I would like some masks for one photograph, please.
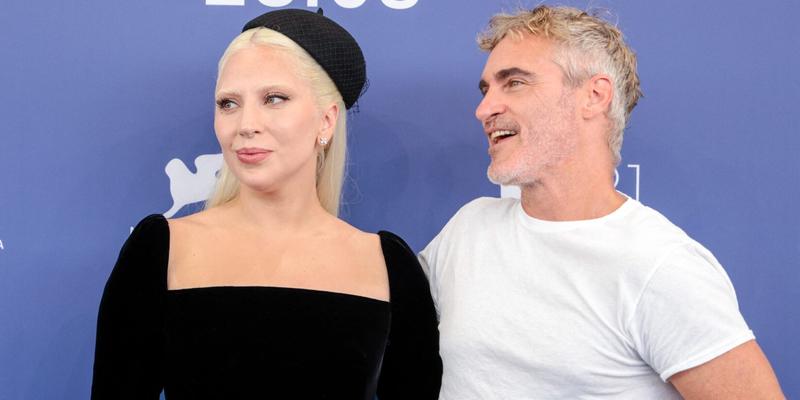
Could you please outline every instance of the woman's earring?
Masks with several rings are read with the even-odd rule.
[[[319,137],[318,141],[321,146],[324,146],[328,144],[328,139],[324,137]]]

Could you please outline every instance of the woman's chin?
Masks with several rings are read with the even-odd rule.
[[[279,181],[272,177],[258,176],[254,176],[250,174],[242,174],[236,177],[240,184],[240,188],[251,192],[262,193],[267,193],[275,191],[281,186]]]

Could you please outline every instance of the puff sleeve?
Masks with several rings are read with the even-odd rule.
[[[439,335],[436,314],[428,283],[417,258],[406,243],[399,237],[389,232],[379,231],[386,260],[390,285],[391,327],[378,385],[378,400],[407,399],[423,400],[438,398],[442,375],[442,363],[439,353]]]
[[[167,286],[166,275],[169,247],[169,231],[166,219],[160,215],[151,215],[142,220],[133,231],[123,246],[103,293],[98,315],[94,366],[91,396],[92,400],[113,399],[158,399],[163,387],[163,304]]]

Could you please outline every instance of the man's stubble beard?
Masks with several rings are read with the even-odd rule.
[[[569,111],[575,112],[574,102],[568,90],[560,98],[555,109],[551,111],[549,117],[543,118],[537,129],[532,126],[524,126],[519,133],[520,147],[513,149],[514,153],[504,163],[499,165],[492,159],[487,169],[487,177],[493,184],[508,186],[534,186],[541,182],[548,172],[558,168],[559,164],[574,154],[576,145],[577,126]]]

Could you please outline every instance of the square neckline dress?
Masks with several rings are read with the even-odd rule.
[[[373,399],[376,393],[380,399],[437,399],[441,382],[442,365],[438,352],[438,323],[428,284],[415,255],[403,240],[391,232],[378,232],[388,273],[390,292],[390,302],[357,295],[311,289],[265,286],[218,286],[168,290],[169,225],[163,215],[155,214],[143,219],[127,239],[105,287],[98,315],[92,399],[158,399],[162,389],[167,400],[200,399]]]

